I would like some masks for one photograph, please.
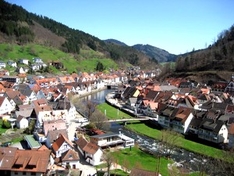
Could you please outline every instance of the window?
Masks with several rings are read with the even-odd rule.
[[[23,172],[23,175],[26,175],[26,172]]]
[[[35,172],[31,172],[31,175],[36,175],[36,173]]]
[[[18,175],[18,172],[15,172],[15,175]]]

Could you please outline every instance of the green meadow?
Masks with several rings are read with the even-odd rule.
[[[44,45],[34,44],[30,44],[19,46],[21,45],[1,43],[3,44],[0,44],[0,60],[2,60],[6,62],[9,60],[17,61],[22,58],[27,59],[31,61],[34,57],[38,57],[40,58],[47,64],[52,61],[57,61],[62,62],[64,66],[67,73],[78,72],[80,71],[93,72],[96,70],[97,63],[100,62],[102,63],[104,68],[107,72],[110,68],[115,70],[119,67],[118,66],[112,59],[106,57],[101,53],[91,50],[82,50],[81,49],[80,54],[71,54],[63,52],[62,51],[55,48],[43,46]],[[57,73],[60,71],[54,68],[50,69],[53,73]]]

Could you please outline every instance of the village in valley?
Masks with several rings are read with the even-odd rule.
[[[92,166],[96,166],[105,162],[103,158],[104,150],[113,147],[126,148],[134,146],[135,140],[123,134],[104,131],[96,128],[93,135],[87,138],[87,134],[82,135],[77,133],[77,128],[89,123],[89,119],[81,115],[78,111],[72,100],[107,88],[115,86],[116,88],[111,96],[107,96],[108,103],[121,110],[122,109],[128,110],[135,118],[146,118],[151,123],[176,132],[216,144],[223,148],[233,148],[234,140],[234,118],[233,114],[234,110],[233,98],[234,88],[234,77],[231,77],[229,82],[214,81],[212,85],[201,83],[195,81],[182,78],[168,78],[162,83],[157,81],[155,78],[160,72],[160,70],[147,71],[142,71],[139,67],[129,68],[129,70],[113,71],[109,73],[74,73],[67,75],[52,75],[46,76],[42,74],[32,75],[27,74],[28,71],[23,68],[17,68],[18,75],[12,77],[5,68],[4,63],[0,63],[1,68],[0,75],[0,114],[3,125],[10,124],[8,131],[12,132],[15,130],[26,130],[28,134],[24,135],[24,139],[27,149],[22,146],[15,147],[15,144],[3,140],[7,134],[1,134],[0,161],[0,171],[1,175],[55,175],[59,171],[66,171],[70,169],[82,171],[83,175],[94,174],[96,170],[83,169],[80,159],[84,160]],[[35,58],[31,69],[36,70],[48,66],[39,58]],[[53,63],[52,66],[60,67],[59,63]],[[19,61],[27,65],[26,59]],[[7,64],[15,64],[10,62]]]

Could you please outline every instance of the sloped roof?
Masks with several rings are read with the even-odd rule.
[[[61,134],[67,138],[68,138],[68,134],[66,129],[61,129],[57,130],[51,130],[46,133],[47,135],[47,139],[49,139],[52,144],[60,135]]]
[[[62,154],[61,159],[63,161],[78,161],[80,159],[78,153],[75,151],[70,149],[70,150],[67,151]]]
[[[69,145],[70,145],[71,148],[73,148],[73,145],[64,135],[60,134],[60,135],[52,145],[53,152],[54,150],[55,152],[61,147],[64,142],[65,142]]]
[[[29,97],[33,91],[31,89],[29,86],[30,85],[24,84],[20,84],[13,87],[20,92],[22,94]]]
[[[19,159],[19,162],[22,162],[22,168],[17,169],[13,166],[12,170],[16,171],[18,170],[22,171],[39,172],[45,173],[47,171],[47,167],[49,163],[49,160],[50,152],[48,149],[47,151],[43,150],[17,150],[16,153],[15,158],[17,158],[16,163]],[[31,168],[33,169],[30,169]]]
[[[150,90],[149,89],[148,93],[146,93],[145,99],[150,100],[154,100],[156,96],[157,96],[159,92],[158,91]]]
[[[127,87],[124,91],[122,95],[123,95],[124,98],[128,98],[133,96],[137,89],[134,87]]]
[[[93,143],[91,143],[89,142],[83,149],[84,151],[90,154],[95,154],[99,148],[99,146]]]
[[[75,141],[76,144],[82,151],[83,149],[88,143],[88,142],[82,135],[77,141]]]
[[[52,107],[48,105],[47,100],[45,99],[40,99],[32,101],[33,105],[34,108],[37,115],[39,115],[37,114],[41,111],[51,111],[52,109]]]
[[[30,117],[33,111],[33,109],[28,109],[30,110],[26,110],[16,111],[15,113],[17,118],[19,116],[26,117]]]
[[[175,108],[175,109],[173,113],[172,117],[174,120],[178,120],[182,122],[183,123],[187,120],[188,116],[192,113],[192,109],[190,108],[180,106],[179,108]]]
[[[0,170],[6,170],[13,171],[18,172],[16,171],[23,172],[46,173],[49,162],[50,150],[41,149],[37,150],[23,150],[13,147],[0,147],[0,161],[1,165],[0,166]],[[16,167],[16,165],[21,165],[21,167]]]
[[[11,99],[12,99],[16,96],[21,96],[21,93],[17,90],[8,90],[10,91],[6,91],[6,95]]]
[[[15,158],[15,156],[17,148],[13,147],[0,147],[0,161],[1,165],[0,166],[0,170],[10,170],[14,162]]]
[[[211,119],[204,118],[202,122],[201,123],[200,129],[201,128],[205,130],[211,131],[215,133],[218,133],[221,128],[223,124],[223,122],[219,121],[215,121]]]
[[[66,123],[63,119],[59,119],[57,120],[45,121],[43,124],[43,126],[44,134],[47,135],[48,131],[59,130],[63,129],[67,129]]]
[[[34,139],[33,135],[25,135],[24,138],[27,142],[29,146],[31,149],[34,148],[39,148],[41,145],[39,142]]]

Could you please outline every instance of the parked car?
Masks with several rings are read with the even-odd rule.
[[[11,142],[5,142],[1,144],[1,147],[7,147],[11,145],[13,143]]]

